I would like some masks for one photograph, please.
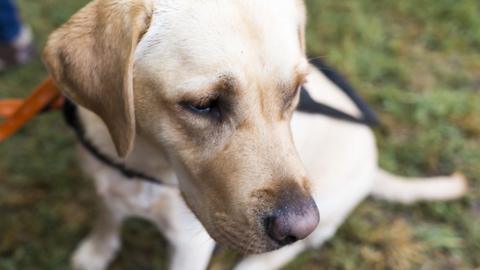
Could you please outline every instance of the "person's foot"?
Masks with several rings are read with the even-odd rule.
[[[36,55],[35,49],[33,45],[33,38],[31,30],[28,28],[24,27],[17,38],[12,42],[7,44],[0,42],[0,73],[12,67],[24,64],[28,62],[33,59]]]

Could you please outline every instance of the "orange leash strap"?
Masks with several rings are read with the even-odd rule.
[[[21,99],[8,99],[6,100],[0,100],[0,117],[4,117],[5,118],[9,117],[23,104],[23,100]]]
[[[8,138],[35,116],[51,104],[57,106],[61,104],[61,96],[51,77],[48,77],[43,83],[39,85],[29,97],[25,101],[19,100],[12,100],[0,101],[0,116],[6,117],[6,120],[2,123],[0,123],[0,142],[1,142]]]

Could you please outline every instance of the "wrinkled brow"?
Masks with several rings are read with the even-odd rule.
[[[191,101],[209,98],[218,97],[221,95],[229,95],[233,94],[238,91],[238,82],[236,78],[230,75],[226,74],[221,74],[207,84],[202,86],[198,89],[190,89],[193,90],[184,94],[182,99]]]

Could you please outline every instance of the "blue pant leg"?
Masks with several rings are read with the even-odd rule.
[[[16,5],[13,0],[0,0],[0,42],[8,43],[13,41],[17,37],[21,30],[22,25],[19,16],[18,11]]]

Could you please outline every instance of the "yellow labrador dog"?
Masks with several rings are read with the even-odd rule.
[[[304,84],[313,98],[354,115],[359,113],[354,105],[320,72],[310,67],[305,54],[304,30],[306,17],[304,3],[298,0],[94,0],[50,36],[44,55],[44,60],[55,81],[67,96],[81,107],[79,114],[87,136],[100,151],[126,166],[163,180],[167,185],[160,185],[139,181],[131,181],[114,169],[82,150],[82,161],[86,172],[93,177],[103,206],[96,227],[74,254],[73,262],[75,269],[92,270],[106,269],[119,247],[119,228],[125,218],[133,216],[145,218],[155,223],[171,244],[171,269],[206,269],[215,242],[250,255],[240,262],[238,269],[278,269],[304,249],[319,246],[333,235],[344,219],[359,202],[370,194],[383,198],[406,203],[422,200],[457,198],[465,192],[465,180],[460,176],[405,181],[378,168],[375,140],[371,130],[364,126],[330,119],[323,116],[294,112],[299,99],[299,89]]]

